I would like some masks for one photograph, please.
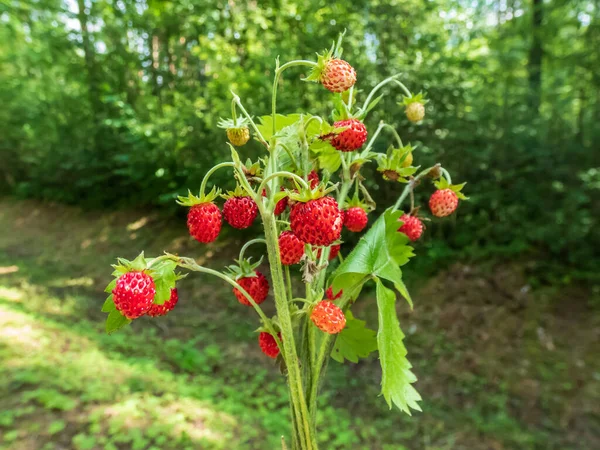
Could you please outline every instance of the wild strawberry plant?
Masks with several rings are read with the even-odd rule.
[[[402,105],[409,121],[420,122],[425,113],[423,94],[413,95],[395,74],[374,87],[361,105],[355,95],[356,70],[341,58],[341,38],[315,61],[298,60],[276,65],[273,85],[271,114],[254,120],[234,93],[231,118],[219,122],[227,130],[231,160],[212,167],[203,179],[198,193],[179,198],[177,203],[189,208],[187,225],[191,236],[204,245],[217,239],[224,220],[238,230],[250,227],[259,215],[265,235],[245,243],[235,264],[222,271],[201,266],[192,258],[168,254],[149,259],[142,253],[133,261],[118,259],[102,310],[107,313],[106,330],[111,333],[143,315],[158,316],[168,313],[178,302],[176,283],[183,277],[177,269],[215,276],[230,284],[236,300],[256,311],[260,324],[257,330],[258,345],[266,356],[277,359],[288,382],[292,421],[291,448],[301,450],[317,450],[316,412],[320,381],[329,360],[357,362],[378,350],[382,371],[381,392],[386,402],[411,415],[411,409],[419,410],[420,396],[413,386],[415,380],[396,313],[396,291],[412,306],[412,300],[402,280],[402,267],[415,255],[410,244],[421,237],[425,229],[414,203],[413,190],[428,178],[436,186],[428,204],[434,217],[445,217],[456,211],[464,184],[452,185],[449,173],[439,164],[423,169],[413,163],[413,147],[404,144],[394,127],[381,122],[370,138],[364,120],[384,95],[378,93],[386,84],[402,89]],[[276,96],[280,78],[287,69],[306,66],[312,70],[305,80],[320,83],[333,93],[334,109],[331,122],[311,112],[283,115],[276,113]],[[405,185],[395,204],[381,212],[352,250],[344,247],[343,229],[357,234],[366,229],[376,207],[365,184],[360,168],[374,161],[384,180]],[[372,330],[352,314],[352,306],[367,283],[375,285],[378,313],[378,331]],[[218,170],[230,170],[237,183],[235,190],[222,195],[217,186],[207,192],[208,178]],[[236,148],[247,144],[251,130],[266,151],[262,159],[243,163]],[[264,245],[268,259],[270,280],[258,270],[261,262],[254,263],[243,255],[251,245]],[[371,150],[384,129],[391,132],[392,143],[385,154]],[[277,315],[267,318],[260,305],[267,300],[271,287]],[[219,195],[225,199],[222,210],[216,205]],[[406,212],[401,208],[408,198],[411,202]],[[304,285],[300,289],[292,283],[296,280]]]

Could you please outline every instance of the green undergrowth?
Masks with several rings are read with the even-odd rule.
[[[142,247],[154,255],[166,250],[194,256],[204,264],[217,268],[227,265],[242,243],[225,238],[212,247],[201,247],[186,237],[185,224],[138,212],[92,213],[60,206],[0,199],[0,292],[0,448],[10,450],[35,449],[280,449],[280,436],[288,433],[289,410],[284,381],[274,363],[263,356],[257,346],[253,311],[238,304],[227,285],[205,276],[190,276],[180,284],[180,304],[164,319],[139,318],[131,326],[110,336],[104,334],[100,308],[114,255],[134,256]],[[457,265],[425,282],[421,277],[409,277],[416,309],[412,313],[399,301],[400,319],[423,401],[423,412],[410,417],[389,409],[379,394],[380,368],[375,356],[354,365],[330,361],[319,416],[319,437],[322,449],[391,450],[486,450],[490,449],[589,450],[600,446],[600,347],[597,341],[598,317],[588,310],[588,291],[547,289],[531,294],[518,266],[489,270]],[[375,293],[366,290],[352,311],[372,327],[376,322]]]

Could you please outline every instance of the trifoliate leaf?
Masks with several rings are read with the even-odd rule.
[[[421,399],[420,395],[412,385],[417,380],[415,375],[410,370],[412,366],[406,357],[407,351],[403,343],[404,335],[400,328],[396,313],[395,304],[396,297],[393,291],[385,287],[378,278],[376,292],[377,297],[379,326],[377,337],[382,374],[382,394],[391,410],[393,404],[406,413],[411,415],[411,409],[422,411],[418,403]]]
[[[107,318],[105,326],[105,331],[109,334],[123,327],[131,322],[131,320],[122,315],[119,311],[115,309],[114,311],[110,312]]]
[[[366,234],[360,240],[353,250],[333,274],[333,288],[334,292],[354,286],[367,277],[376,276],[390,281],[399,287],[403,287],[402,280],[402,272],[399,266],[405,264],[414,254],[411,247],[407,245],[409,239],[405,234],[396,232],[399,226],[398,221],[403,211],[394,211],[390,207],[377,220]],[[401,290],[401,295],[405,295]]]
[[[334,346],[332,350],[331,357],[338,362],[343,363],[345,359],[355,363],[361,358],[365,358],[371,353],[377,350],[376,332],[365,327],[366,322],[361,320],[355,319],[349,310],[345,313],[346,319],[346,326],[336,338]]]

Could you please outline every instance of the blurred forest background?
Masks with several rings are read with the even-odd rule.
[[[402,80],[413,92],[424,91],[430,100],[424,122],[412,125],[397,104],[401,93],[392,91],[366,121],[370,131],[382,118],[396,127],[404,140],[416,145],[415,164],[444,163],[471,199],[460,205],[456,219],[430,224],[411,269],[416,311],[401,316],[426,413],[410,418],[387,411],[378,395],[377,361],[349,367],[331,364],[331,379],[320,420],[324,448],[385,450],[600,449],[600,345],[600,231],[600,5],[597,0],[371,0],[335,1],[138,0],[2,0],[0,8],[0,344],[0,449],[274,448],[287,420],[285,392],[278,374],[256,352],[254,323],[232,303],[230,290],[197,281],[184,285],[181,297],[205,302],[203,311],[185,301],[159,326],[142,319],[120,335],[102,336],[99,309],[111,262],[117,254],[131,258],[142,249],[198,252],[221,268],[240,244],[232,236],[206,251],[187,241],[182,209],[174,204],[175,195],[197,189],[205,170],[228,155],[224,131],[215,127],[219,118],[229,116],[232,88],[254,116],[268,114],[274,60],[311,59],[347,28],[343,55],[358,71],[359,102],[383,77],[402,71]],[[278,111],[291,114],[297,106],[326,117],[332,98],[319,86],[301,82],[301,68],[286,72],[278,98]],[[372,168],[369,180],[381,206],[396,198],[402,186],[385,183]],[[242,149],[242,156],[255,157],[260,149],[255,141]]]

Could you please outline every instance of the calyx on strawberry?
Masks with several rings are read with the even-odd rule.
[[[264,354],[271,358],[275,358],[280,354],[280,350],[275,339],[271,333],[265,332],[260,331],[258,339],[260,348]],[[281,333],[278,333],[278,337],[281,342]]]
[[[404,97],[403,101],[403,105],[406,107],[405,112],[407,117],[411,122],[416,123],[424,119],[425,113],[425,109],[424,105],[428,102],[423,93],[420,93],[416,95],[408,96]]]
[[[357,78],[355,69],[346,61],[340,59],[341,53],[341,37],[336,46],[335,42],[330,50],[318,55],[317,64],[313,68],[311,72],[305,81],[310,81],[319,82],[330,91],[334,93],[341,93],[346,91],[352,87],[355,83]]]
[[[238,118],[234,119],[220,119],[217,125],[220,128],[226,129],[226,133],[229,140],[232,145],[237,146],[242,146],[246,144],[249,140],[250,136],[248,125],[249,121],[245,118]]]
[[[219,189],[213,188],[209,194],[205,195],[202,192],[199,196],[195,196],[188,191],[188,197],[179,196],[177,200],[178,204],[190,207],[187,218],[187,224],[190,235],[195,238],[198,242],[205,243],[213,242],[218,236],[220,232],[222,224],[222,219],[221,212],[214,201],[220,193]]]
[[[278,241],[282,265],[291,265],[299,263],[304,253],[304,242],[297,238],[292,231],[283,231],[280,235]]]
[[[121,258],[117,259],[119,264],[113,265],[114,270],[113,275],[115,279],[104,289],[111,294],[103,307],[104,312],[118,311],[126,318],[132,320],[150,312],[156,307],[172,308],[177,300],[171,303],[176,281],[182,277],[174,272],[176,265],[173,261],[157,259],[146,259],[142,253],[132,261]]]
[[[236,281],[250,296],[257,305],[264,302],[267,297],[269,290],[269,284],[267,279],[261,272],[255,269],[262,263],[262,259],[252,264],[250,259],[245,259],[237,261],[238,265],[232,265],[228,267],[230,277]],[[247,306],[252,306],[252,304],[244,294],[237,288],[233,288],[233,292],[240,303]]]
[[[339,151],[348,152],[359,149],[367,140],[367,130],[364,124],[356,118],[350,118],[352,119],[341,120],[334,123],[334,128],[346,128],[338,134],[334,134],[328,138],[332,146]]]
[[[258,214],[258,207],[253,199],[245,193],[239,185],[238,185],[234,191],[230,191],[225,195],[221,196],[227,199],[223,207],[223,215],[226,221],[233,227],[239,229],[244,229],[251,226]]]
[[[398,181],[404,183],[408,181],[408,177],[417,171],[417,167],[412,167],[413,157],[413,147],[409,144],[400,148],[389,147],[385,155],[379,154],[377,158],[378,168],[377,170],[382,174],[384,179],[388,181]]]
[[[424,230],[424,226],[421,220],[416,216],[404,214],[398,220],[404,223],[398,228],[398,232],[405,234],[410,240],[414,242],[420,238]]]
[[[434,183],[438,190],[432,194],[429,200],[429,206],[433,215],[437,217],[445,217],[453,213],[456,209],[460,199],[466,200],[467,198],[461,191],[466,183],[455,185],[450,184],[446,178],[442,176],[439,180]]]
[[[289,196],[296,202],[292,208],[290,215],[291,228],[293,233],[303,242],[319,246],[328,246],[340,238],[343,222],[343,215],[338,206],[336,200],[332,197],[324,195],[329,191],[318,187],[316,190],[299,193],[290,193]]]

